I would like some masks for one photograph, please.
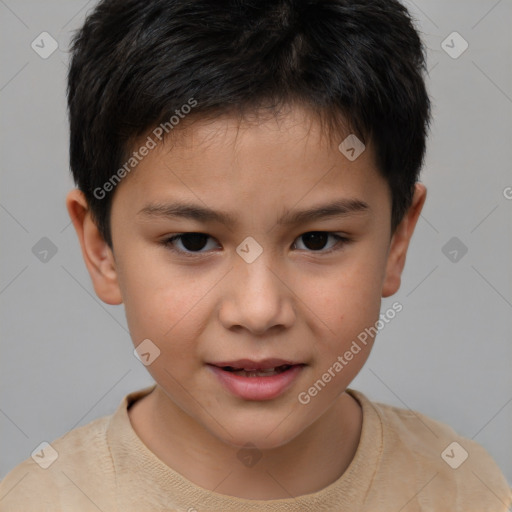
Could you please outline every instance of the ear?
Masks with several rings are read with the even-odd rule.
[[[117,277],[116,265],[112,251],[101,235],[92,218],[85,195],[79,189],[72,189],[66,197],[66,206],[80,242],[83,257],[97,295],[103,302],[113,305],[118,305],[122,303],[122,297]]]
[[[400,287],[401,281],[401,276],[405,263],[407,250],[418,219],[422,210],[426,197],[426,187],[422,184],[416,182],[412,203],[408,211],[396,229],[392,237],[388,254],[386,270],[382,291],[382,297],[388,297],[396,293]]]

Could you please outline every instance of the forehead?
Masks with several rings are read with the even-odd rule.
[[[350,133],[347,122],[341,117],[337,117],[336,126],[333,126],[333,121],[327,122],[327,117],[320,112],[316,112],[309,107],[286,105],[276,110],[255,109],[236,114],[213,114],[204,116],[193,114],[185,118],[170,131],[165,132],[169,134],[166,139],[168,148],[173,147],[189,148],[199,144],[205,145],[216,140],[220,137],[228,138],[242,134],[249,135],[267,135],[272,136],[286,131],[291,137],[305,138],[306,134],[312,141],[330,144]]]
[[[294,109],[282,115],[256,116],[242,120],[228,116],[207,120],[194,120],[158,143],[138,164],[134,171],[121,182],[117,193],[130,198],[130,203],[140,205],[142,199],[152,199],[157,202],[179,197],[213,206],[212,201],[217,206],[237,203],[255,206],[254,198],[258,197],[269,207],[270,197],[279,207],[283,202],[290,206],[306,198],[318,203],[326,195],[337,191],[349,199],[360,199],[388,186],[375,168],[371,144],[367,145],[359,156],[351,162],[338,146],[351,133],[347,131],[334,137],[325,131],[317,118],[302,110]],[[143,145],[147,135],[138,142]]]

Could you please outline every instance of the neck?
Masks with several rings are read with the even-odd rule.
[[[347,393],[343,393],[321,417],[288,443],[275,448],[256,453],[259,459],[255,465],[234,463],[240,455],[241,448],[227,444],[207,430],[175,405],[158,385],[152,393],[133,404],[129,411],[130,420],[135,431],[147,447],[164,463],[198,486],[226,495],[247,499],[261,500],[286,499],[319,491],[337,480],[345,471],[354,457],[359,442],[362,422],[362,412],[359,403]]]

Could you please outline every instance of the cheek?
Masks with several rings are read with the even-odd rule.
[[[127,322],[133,343],[135,347],[145,339],[149,339],[159,348],[161,357],[154,363],[165,361],[165,366],[179,373],[180,369],[197,361],[197,343],[208,317],[206,309],[207,305],[206,296],[218,280],[217,275],[198,280],[185,269],[171,273],[168,266],[153,262],[151,266],[134,263],[123,268],[122,276],[130,276],[122,282],[122,286]],[[153,364],[148,369],[152,372]]]
[[[304,280],[302,296],[309,297],[307,304],[314,313],[317,319],[316,323],[322,331],[317,333],[317,340],[315,344],[318,358],[322,361],[322,365],[330,366],[339,355],[343,355],[361,335],[364,339],[366,329],[370,329],[378,321],[381,305],[381,289],[385,266],[384,255],[367,251],[352,259],[347,264],[336,269],[311,286],[312,280]],[[368,355],[372,339],[367,337],[366,344],[358,342],[360,349],[353,347],[358,353],[344,373],[355,372],[362,366]]]
[[[381,291],[385,268],[384,256],[379,257],[369,254],[360,256],[356,255],[346,262],[317,278],[309,276],[303,280],[303,297],[309,297],[315,304],[315,312],[319,312],[319,316],[329,325],[333,326],[356,324],[378,316],[381,303]]]

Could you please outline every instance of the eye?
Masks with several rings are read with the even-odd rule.
[[[310,250],[314,252],[318,252],[325,254],[339,250],[345,244],[351,241],[347,238],[330,232],[312,231],[299,236],[296,240],[303,240],[307,250]],[[330,236],[337,241],[327,250],[322,250],[326,244]],[[296,247],[298,243],[294,243],[294,247]]]
[[[208,239],[214,240],[211,236],[203,233],[180,233],[172,236],[163,240],[161,243],[172,251],[187,256],[194,256],[206,253],[208,249],[204,250],[208,245]],[[325,254],[339,250],[345,244],[349,243],[350,239],[330,232],[314,231],[299,236],[296,240],[302,240],[306,251],[310,251]],[[326,250],[323,250],[330,236],[336,242]],[[293,248],[297,248],[298,243],[294,242]],[[176,242],[182,246],[178,248]]]
[[[201,233],[182,233],[180,234],[174,235],[162,241],[162,244],[175,252],[180,253],[186,256],[194,256],[197,254],[203,254],[199,252],[205,245],[208,238],[212,238],[209,235]],[[185,250],[181,249],[177,249],[174,243],[176,241],[181,243],[181,245]]]

